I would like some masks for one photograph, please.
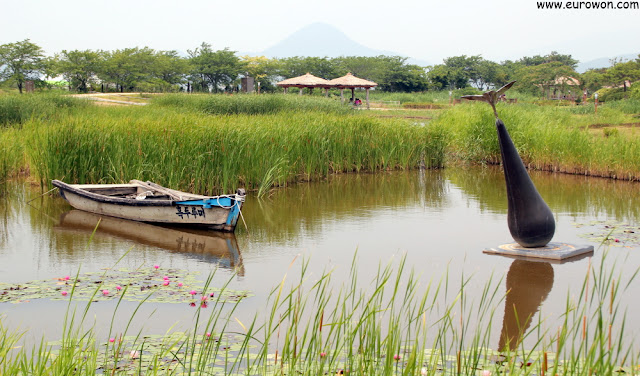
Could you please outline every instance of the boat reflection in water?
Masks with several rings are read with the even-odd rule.
[[[233,233],[229,233],[162,226],[112,217],[99,215],[74,209],[60,215],[59,225],[54,228],[60,230],[85,232],[91,234],[100,220],[100,223],[95,234],[109,235],[143,244],[168,250],[172,252],[187,254],[191,257],[197,258],[207,262],[216,263],[223,267],[234,271],[240,276],[244,276],[244,267],[236,239]]]

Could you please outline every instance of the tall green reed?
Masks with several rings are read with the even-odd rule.
[[[358,275],[357,256],[353,259],[349,273],[337,275],[335,270],[328,270],[314,277],[309,270],[309,260],[302,260],[299,275],[290,279],[286,276],[271,290],[263,312],[259,312],[245,325],[235,317],[241,301],[226,310],[218,296],[207,318],[199,307],[194,315],[194,323],[188,335],[171,336],[168,332],[161,348],[153,353],[144,353],[145,340],[139,333],[131,345],[96,345],[95,329],[81,331],[65,329],[64,352],[54,357],[44,342],[30,349],[19,349],[19,354],[0,363],[2,374],[92,374],[99,368],[114,374],[200,374],[207,372],[229,375],[242,374],[294,374],[316,375],[333,374],[342,369],[351,374],[368,375],[405,375],[476,374],[483,370],[498,374],[526,375],[543,374],[578,375],[613,374],[620,371],[633,372],[640,355],[625,330],[625,323],[629,320],[622,307],[623,292],[633,283],[640,269],[622,272],[616,262],[606,263],[606,254],[597,265],[588,264],[582,286],[576,291],[568,291],[565,309],[556,316],[562,324],[555,330],[555,320],[541,313],[531,326],[522,322],[513,347],[492,350],[492,325],[496,319],[496,312],[505,302],[501,278],[491,275],[481,289],[473,288],[474,276],[461,275],[459,281],[450,280],[448,271],[438,280],[425,281],[414,269],[408,268],[405,256],[393,263],[381,264],[371,280],[364,280]],[[133,348],[146,358],[145,362],[128,362],[128,368],[118,369],[121,357]],[[19,336],[0,330],[0,353],[7,353]],[[237,335],[232,356],[224,336],[230,334]],[[65,328],[79,328],[74,312],[64,324]],[[212,280],[210,275],[203,289],[204,296]]]
[[[152,102],[154,106],[180,108],[215,115],[235,115],[240,114],[255,115],[272,114],[291,110],[304,111],[318,111],[334,113],[345,113],[351,110],[349,106],[341,104],[339,100],[313,96],[296,96],[277,94],[249,95],[234,95],[218,94],[214,95],[192,94],[171,94],[154,97]]]
[[[53,93],[37,93],[39,94],[17,95],[19,94],[4,95],[0,96],[0,127],[6,127],[11,125],[18,126],[33,117],[38,118],[50,118],[55,116],[61,111],[79,108],[85,108],[89,105],[87,101],[65,95]]]
[[[523,160],[529,167],[545,170],[636,180],[640,179],[640,170],[636,162],[640,156],[640,138],[618,136],[603,138],[588,132],[588,125],[605,122],[618,123],[629,119],[623,114],[610,109],[608,113],[585,117],[574,115],[571,110],[544,106],[526,105],[499,105],[498,110]],[[464,104],[444,113],[430,124],[447,126],[451,133],[450,152],[458,159],[484,163],[499,163],[500,155],[493,118],[487,105]]]
[[[400,121],[318,112],[286,112],[269,115],[204,116],[194,113],[163,109],[96,109],[83,115],[73,114],[52,123],[33,120],[25,124],[29,156],[33,170],[42,181],[56,178],[74,182],[120,182],[135,178],[155,181],[175,188],[204,193],[226,192],[240,185],[264,191],[273,186],[280,186],[302,180],[318,179],[333,173],[383,170],[396,168],[439,167],[443,165],[445,131],[437,127],[419,127]]]

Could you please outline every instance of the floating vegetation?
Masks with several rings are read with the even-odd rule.
[[[237,335],[208,332],[195,337],[186,332],[176,332],[164,335],[124,336],[110,338],[97,344],[98,351],[85,351],[85,357],[95,357],[96,373],[127,375],[153,373],[159,373],[177,375],[189,374],[189,368],[193,372],[195,367],[188,367],[189,363],[197,364],[202,362],[206,366],[208,374],[217,375],[225,375],[225,364],[236,359],[242,347],[242,337]],[[51,349],[50,353],[53,361],[59,357],[64,345],[62,341],[46,343]]]
[[[574,223],[573,225],[578,228],[584,228],[587,232],[578,235],[593,242],[606,244],[613,247],[620,247],[631,248],[640,246],[640,226],[637,224],[632,224],[620,222],[612,220],[606,221],[592,221],[588,223]]]
[[[548,328],[545,315],[538,315],[538,321],[523,325],[506,345],[498,345],[500,351],[491,350],[492,326],[497,320],[497,310],[505,307],[505,315],[522,311],[521,307],[507,307],[501,281],[490,278],[482,288],[482,294],[470,294],[467,287],[474,281],[463,276],[458,283],[449,279],[448,274],[425,285],[413,270],[407,270],[404,256],[396,264],[381,265],[372,280],[363,282],[358,278],[355,258],[345,281],[338,288],[331,280],[333,270],[309,279],[308,260],[302,263],[299,279],[288,280],[286,276],[271,290],[264,309],[243,324],[236,316],[238,299],[222,309],[219,295],[205,315],[202,305],[195,309],[193,326],[185,333],[170,333],[160,336],[128,335],[129,327],[115,329],[117,305],[108,334],[85,328],[91,300],[81,316],[69,305],[64,321],[61,341],[13,351],[20,334],[8,333],[0,323],[0,356],[0,375],[59,374],[93,375],[97,373],[116,375],[201,374],[216,375],[505,375],[594,375],[635,374],[640,356],[637,347],[628,343],[625,328],[626,317],[619,306],[621,297],[640,272],[638,267],[630,278],[590,263],[580,293],[567,295],[566,309],[555,313],[562,322],[558,330]],[[154,281],[167,280],[171,271],[144,271]],[[204,284],[205,290],[212,280],[211,275]]]
[[[67,276],[48,280],[32,281],[19,284],[12,284],[0,283],[0,302],[23,303],[36,299],[66,300],[71,298],[75,300],[96,302],[121,299],[128,301],[144,301],[154,303],[188,303],[193,306],[200,305],[206,308],[208,301],[214,298],[224,302],[236,302],[251,295],[248,291],[238,291],[208,287],[203,292],[203,282],[197,279],[198,272],[193,272],[177,269],[160,269],[156,264],[156,268],[107,270],[102,272],[87,272],[74,277]]]

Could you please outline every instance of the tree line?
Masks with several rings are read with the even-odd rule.
[[[113,51],[91,50],[64,50],[51,57],[46,56],[43,48],[27,39],[22,41],[0,45],[0,82],[16,87],[22,92],[26,81],[34,81],[39,88],[54,85],[48,78],[62,77],[70,91],[79,92],[97,91],[192,92],[237,92],[241,77],[252,76],[263,92],[277,91],[276,82],[308,73],[327,79],[339,77],[349,72],[356,76],[379,83],[378,90],[389,92],[418,92],[434,90],[450,90],[470,88],[482,91],[499,87],[513,80],[519,81],[518,89],[536,95],[548,96],[552,87],[565,89],[573,82],[562,78],[572,77],[580,82],[579,89],[593,92],[605,86],[623,86],[627,91],[627,82],[640,80],[640,57],[632,61],[613,61],[610,68],[594,69],[581,74],[575,71],[578,61],[571,56],[555,52],[542,56],[524,57],[515,61],[508,60],[498,63],[485,59],[481,55],[471,56],[462,55],[447,58],[440,64],[425,67],[408,63],[406,57],[390,56],[298,57],[276,58],[241,56],[227,48],[217,50],[205,42],[182,56],[176,51],[160,51],[145,47],[127,48]]]

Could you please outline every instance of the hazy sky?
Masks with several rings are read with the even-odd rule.
[[[554,50],[571,55],[581,61],[632,53],[640,53],[640,10],[568,10],[539,10],[536,6],[537,0],[393,0],[344,1],[330,0],[181,0],[0,0],[0,45],[29,38],[51,55],[65,49],[100,49],[107,50],[147,46],[154,49],[184,51],[195,48],[204,41],[219,49],[226,47],[243,53],[263,51],[303,27],[316,22],[324,22],[337,28],[359,43],[371,48],[390,51],[434,63],[441,63],[443,58],[458,55],[480,55],[496,62],[538,54],[545,54]]]

